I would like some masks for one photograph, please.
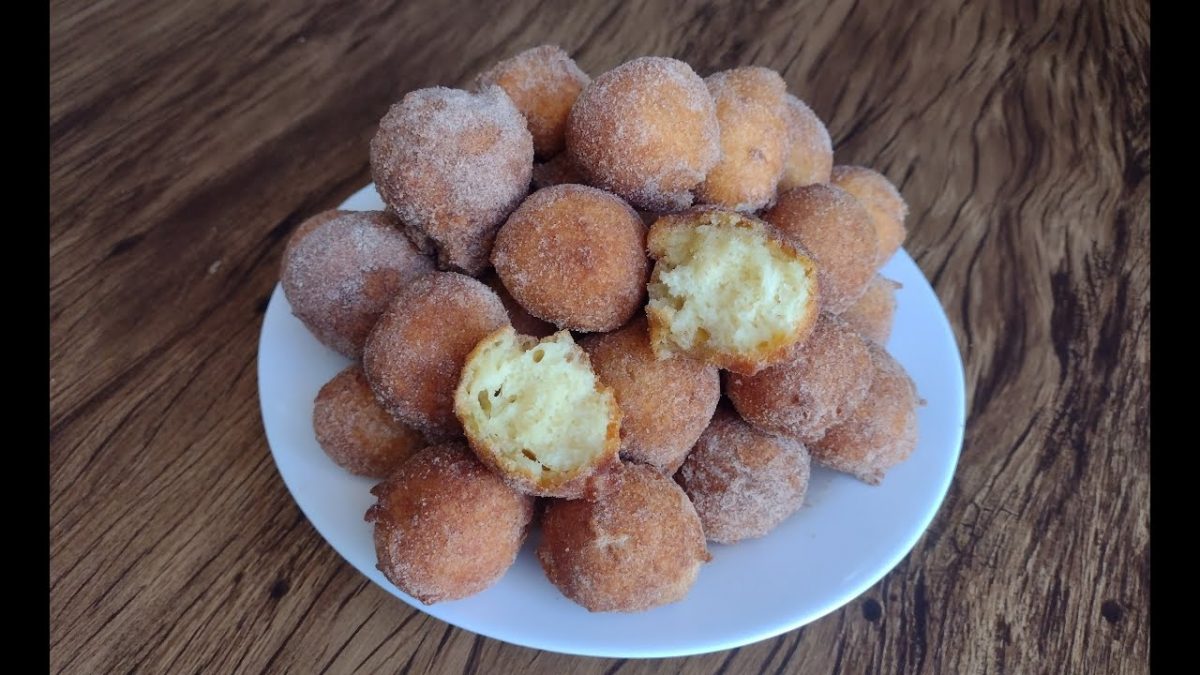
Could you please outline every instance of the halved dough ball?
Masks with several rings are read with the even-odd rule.
[[[786,84],[777,72],[764,67],[742,67],[713,74],[704,81],[714,99],[720,128],[721,158],[709,172],[696,194],[698,203],[713,204],[747,212],[759,210],[774,200],[777,186],[783,171],[788,142],[785,101]]]
[[[577,98],[569,116],[566,138],[567,153],[592,185],[616,193],[638,208],[654,211],[678,210],[692,205],[693,191],[720,158],[719,131],[715,104],[702,79],[683,61],[660,57],[641,57],[621,65],[597,77]]]
[[[527,121],[528,128],[532,136],[535,153],[539,158],[549,158],[561,152],[564,146],[564,134],[569,113],[575,100],[590,79],[560,46],[544,45],[526,50],[500,62],[477,77],[476,88],[483,88],[489,85],[497,85],[503,88]]]
[[[533,143],[524,118],[501,87],[489,86],[477,93],[440,87],[411,91],[382,118],[370,147],[370,161],[376,186],[384,202],[399,215],[409,237],[425,253],[436,253],[441,268],[476,275],[485,271],[495,232],[528,191],[533,159]]]
[[[413,454],[428,445],[421,433],[395,420],[376,400],[361,366],[354,364],[343,370],[321,388],[314,402],[313,423],[316,439],[327,455],[343,468],[357,475],[383,479]]]
[[[820,438],[832,426],[846,419],[865,399],[875,371],[867,342],[839,318],[826,313],[821,315],[810,337],[798,347],[789,360],[750,376],[731,374],[726,381],[726,393],[742,417],[757,428],[808,443]]]
[[[753,428],[724,406],[718,412],[675,477],[691,499],[701,519],[706,537],[711,541],[728,544],[765,535],[802,507],[810,475],[810,456],[804,445],[794,440],[766,434]]]
[[[812,262],[762,221],[728,210],[702,209],[662,217],[650,228],[648,251],[657,261],[648,287],[650,299],[647,309],[652,347],[660,359],[680,353],[738,373],[752,374],[787,357],[793,346],[806,338],[818,313],[818,271]]]
[[[612,388],[622,413],[621,432],[621,458],[655,466],[669,476],[677,470],[712,417],[720,396],[720,381],[718,368],[681,356],[657,359],[650,345],[648,326],[644,317],[638,317],[622,328],[610,333],[586,336],[579,343],[590,356],[592,366],[602,382]]]
[[[909,207],[897,189],[885,176],[869,168],[857,166],[838,166],[833,168],[830,183],[859,198],[871,216],[878,244],[877,266],[883,265],[901,246],[907,234],[905,222]]]
[[[478,461],[464,443],[456,442],[427,448],[400,466],[389,478],[371,490],[378,500],[366,513],[366,520],[374,523],[374,542],[380,571],[401,590],[426,604],[463,598],[482,591],[494,584],[513,564],[525,537],[533,512],[534,500],[513,490]]]
[[[886,345],[891,332],[896,308],[895,291],[901,287],[899,283],[877,274],[868,285],[866,290],[859,300],[840,316],[844,321],[866,338],[880,345]]]
[[[816,262],[822,290],[822,309],[839,315],[861,296],[877,268],[878,248],[870,216],[861,202],[851,194],[831,185],[810,185],[782,192],[775,206],[763,213],[763,219],[775,226],[797,246],[809,252]]]
[[[626,323],[642,304],[649,264],[645,254],[645,227],[637,213],[620,198],[598,189],[580,185],[560,185],[540,190],[531,195],[513,212],[498,234],[491,257],[496,270],[509,292],[530,314],[563,328],[587,332],[610,331]]]
[[[419,277],[433,270],[433,261],[418,251],[401,232],[395,216],[381,211],[327,211],[316,215],[300,225],[287,246],[281,276],[281,284],[294,314],[322,344],[353,360],[360,359],[367,336],[395,294]]]
[[[476,454],[517,489],[527,494],[574,499],[580,497],[618,463],[621,414],[611,389],[601,383],[592,370],[586,353],[575,344],[566,330],[541,340],[517,334],[511,327],[505,327],[480,341],[466,361],[454,399],[454,409]]]
[[[372,332],[364,351],[364,371],[380,403],[397,419],[421,431],[432,441],[445,440],[462,435],[462,429],[453,412],[453,399],[460,373],[468,355],[480,340],[510,322],[500,299],[482,282],[457,273],[435,272],[422,277],[397,295]]]
[[[594,500],[552,501],[547,506],[541,522],[542,535],[536,553],[549,580],[567,597],[591,611],[635,612],[678,601],[686,595],[697,578],[700,566],[709,560],[701,523],[693,506],[679,486],[652,467],[641,465],[625,465],[615,482],[615,488]]]
[[[785,156],[784,171],[779,183],[779,190],[829,182],[833,165],[833,151],[831,139],[826,127],[809,106],[795,96],[788,94],[786,98],[786,118],[789,149]]]
[[[845,421],[829,430],[822,439],[810,446],[813,459],[824,466],[853,475],[869,484],[878,484],[886,472],[910,456],[917,444],[917,409],[919,401],[915,386],[901,365],[881,347],[872,344],[871,351],[875,372],[872,384],[864,402]]]

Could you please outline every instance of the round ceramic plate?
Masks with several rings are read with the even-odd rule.
[[[316,442],[311,422],[313,401],[320,387],[348,364],[346,359],[322,346],[293,315],[280,287],[276,287],[266,313],[260,340],[258,370],[261,407],[268,442],[285,483],[312,525],[343,557],[374,582],[407,603],[446,622],[495,639],[534,648],[573,654],[612,657],[669,657],[723,650],[762,640],[802,626],[842,606],[875,584],[912,549],[942,502],[957,464],[964,426],[964,376],[956,342],[937,297],[912,259],[901,250],[882,269],[883,274],[902,283],[889,351],[906,367],[927,403],[919,412],[919,444],[909,459],[889,472],[879,486],[871,487],[848,476],[814,467],[804,507],[764,538],[731,545],[709,544],[713,560],[703,568],[689,595],[678,603],[635,614],[591,613],[564,597],[546,580],[533,552],[538,533],[533,532],[510,571],[490,589],[467,599],[426,606],[395,588],[377,569],[371,527],[362,517],[374,499],[369,493],[374,481],[349,475],[328,459]],[[351,210],[383,209],[378,193],[370,185],[349,198],[340,208]]]

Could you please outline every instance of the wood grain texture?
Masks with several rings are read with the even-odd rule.
[[[904,673],[1147,672],[1149,655],[1150,257],[1149,2],[924,2],[568,3],[517,1],[505,3],[95,2],[51,2],[50,668],[56,672],[725,672]],[[839,162],[871,165],[894,179],[911,205],[909,250],[930,279],[950,316],[966,363],[969,417],[962,459],[947,501],[914,552],[874,588],[830,616],[780,637],[724,653],[660,661],[589,659],[532,651],[469,634],[414,611],[369,583],[322,541],[291,500],[270,459],[258,411],[255,371],[258,332],[286,236],[306,216],[337,203],[368,180],[367,145],[379,116],[407,90],[433,84],[460,84],[500,57],[543,42],[562,44],[593,75],[640,54],[686,59],[701,73],[748,63],[774,67],[829,125]]]

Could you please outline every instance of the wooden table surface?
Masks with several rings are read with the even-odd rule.
[[[620,3],[515,1],[506,3],[100,2],[51,2],[50,136],[50,659],[52,672],[660,672],[952,673],[1145,672],[1149,658],[1150,259],[1149,3],[873,2]],[[911,207],[907,248],[932,282],[954,327],[966,368],[969,416],[960,465],[945,504],[915,550],[876,586],[826,618],[771,640],[716,654],[658,661],[579,658],[515,647],[459,630],[410,608],[364,578],[327,545],[301,514],[275,469],[263,434],[256,388],[256,344],[285,239],[303,218],[337,203],[369,181],[367,147],[379,118],[405,91],[434,84],[457,85],[498,59],[539,43],[560,43],[592,75],[647,53],[682,58],[702,74],[746,63],[775,67],[828,124],[839,162],[874,166],[898,184]]]

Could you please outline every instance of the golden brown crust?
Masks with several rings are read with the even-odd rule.
[[[785,238],[768,223],[751,216],[715,207],[697,207],[685,212],[662,216],[651,226],[647,239],[647,248],[651,257],[657,259],[663,255],[669,230],[673,228],[689,228],[701,223],[714,223],[723,226],[749,229],[759,234],[769,246],[804,264],[811,278],[815,270],[816,277],[811,279],[809,309],[795,325],[792,333],[780,335],[755,349],[742,353],[723,352],[707,345],[699,345],[688,352],[686,356],[732,372],[751,375],[788,357],[796,346],[804,342],[812,331],[819,313],[820,299],[824,291],[819,279],[820,271],[812,259]],[[666,314],[649,305],[646,309],[652,347],[659,358],[665,358],[675,352],[670,343]],[[656,265],[651,275],[650,284],[657,283],[661,267]]]
[[[436,253],[441,268],[476,275],[485,271],[495,232],[528,191],[533,159],[533,142],[523,117],[500,87],[490,86],[477,93],[439,87],[412,91],[388,110],[371,142],[370,159],[375,184],[384,202],[399,216],[409,237],[423,252]]]
[[[433,442],[462,435],[461,427],[453,412],[453,398],[460,372],[468,354],[482,338],[510,322],[501,300],[481,282],[457,273],[435,272],[422,277],[398,294],[370,335],[364,352],[363,367],[379,402],[398,420],[421,431]]]
[[[378,500],[366,513],[366,520],[374,523],[374,538],[379,570],[401,590],[427,604],[466,597],[482,591],[494,584],[511,566],[525,538],[534,507],[534,499],[514,491],[483,466],[461,442],[429,447],[400,466],[388,479],[371,490]]]
[[[875,271],[878,251],[871,217],[859,200],[841,189],[830,185],[810,185],[781,192],[777,203],[763,214],[764,219],[775,226],[797,246],[809,252],[816,262],[821,285],[824,310],[837,314],[848,308],[864,291]]]
[[[343,468],[357,475],[376,478],[385,478],[410,456],[428,445],[421,433],[395,420],[377,402],[360,365],[354,364],[341,371],[321,388],[314,402],[313,423],[316,439],[327,455]]]
[[[509,292],[531,315],[571,330],[593,332],[613,330],[628,321],[642,304],[649,267],[645,252],[645,227],[636,212],[617,196],[583,185],[558,185],[534,192],[512,213],[497,236],[491,258],[497,272]]]
[[[495,84],[502,87],[527,121],[537,158],[549,158],[562,151],[567,118],[578,94],[591,80],[559,46],[543,45],[526,50],[498,63],[477,77],[476,89]]]
[[[509,315],[510,322],[516,331],[521,334],[539,338],[550,335],[558,330],[554,325],[532,316],[515,300],[504,286],[498,275],[493,270],[480,279],[484,283],[495,292],[500,299]]]
[[[881,347],[871,344],[870,349],[875,371],[871,387],[864,403],[839,425],[833,427],[818,441],[811,446],[812,458],[824,466],[853,475],[869,484],[879,484],[887,471],[910,456],[917,444],[917,409],[919,402],[915,386],[902,366]]]
[[[856,303],[840,315],[844,321],[866,338],[880,345],[886,345],[891,332],[896,308],[895,290],[901,287],[899,283],[877,274],[868,285],[866,290]]]
[[[741,416],[752,425],[768,433],[783,435],[807,444],[821,437],[829,428],[847,418],[866,398],[874,373],[868,343],[839,318],[826,313],[821,315],[812,334],[793,354],[791,359],[751,376],[732,374],[727,378],[725,392]]]
[[[696,508],[708,539],[721,543],[731,543],[766,535],[802,506],[810,474],[810,456],[804,445],[794,440],[766,434],[753,428],[724,405],[718,411],[676,476]]]
[[[590,184],[615,193],[638,208],[656,211],[676,210],[691,205],[692,193],[719,158],[719,130],[714,103],[703,81],[685,62],[663,57],[641,57],[621,65],[595,78],[580,94],[571,111],[566,132],[566,150]]]
[[[833,159],[832,142],[826,127],[806,103],[789,93],[786,97],[786,109],[785,116],[789,148],[785,156],[784,170],[777,189],[784,190],[814,184],[830,182]]]
[[[695,193],[698,203],[714,204],[741,211],[757,211],[773,201],[784,167],[785,153],[788,148],[785,99],[787,86],[777,72],[764,67],[743,67],[715,73],[704,80],[714,99],[720,128],[721,157]]]
[[[553,501],[548,504],[541,523],[542,535],[536,554],[549,580],[567,597],[591,611],[639,611],[681,600],[693,585],[702,564],[710,559],[699,517],[681,488],[654,468],[643,465],[623,465],[611,491],[594,500]]]
[[[611,333],[587,336],[580,341],[600,379],[613,390],[622,413],[621,430],[621,457],[626,460],[650,464],[670,476],[678,469],[712,417],[720,396],[720,380],[717,368],[686,357],[657,358],[650,346],[648,327],[645,318],[637,317],[624,327]]]
[[[844,165],[833,168],[830,181],[834,185],[853,195],[861,201],[870,215],[877,239],[878,252],[877,267],[883,265],[901,246],[907,234],[905,223],[908,207],[896,187],[881,173],[865,167]]]
[[[399,229],[395,215],[380,211],[345,212],[321,212],[299,227],[300,235],[291,240],[283,263],[281,284],[294,314],[320,342],[350,359],[359,360],[368,334],[394,295],[419,277],[433,270],[432,260],[418,252]]]

